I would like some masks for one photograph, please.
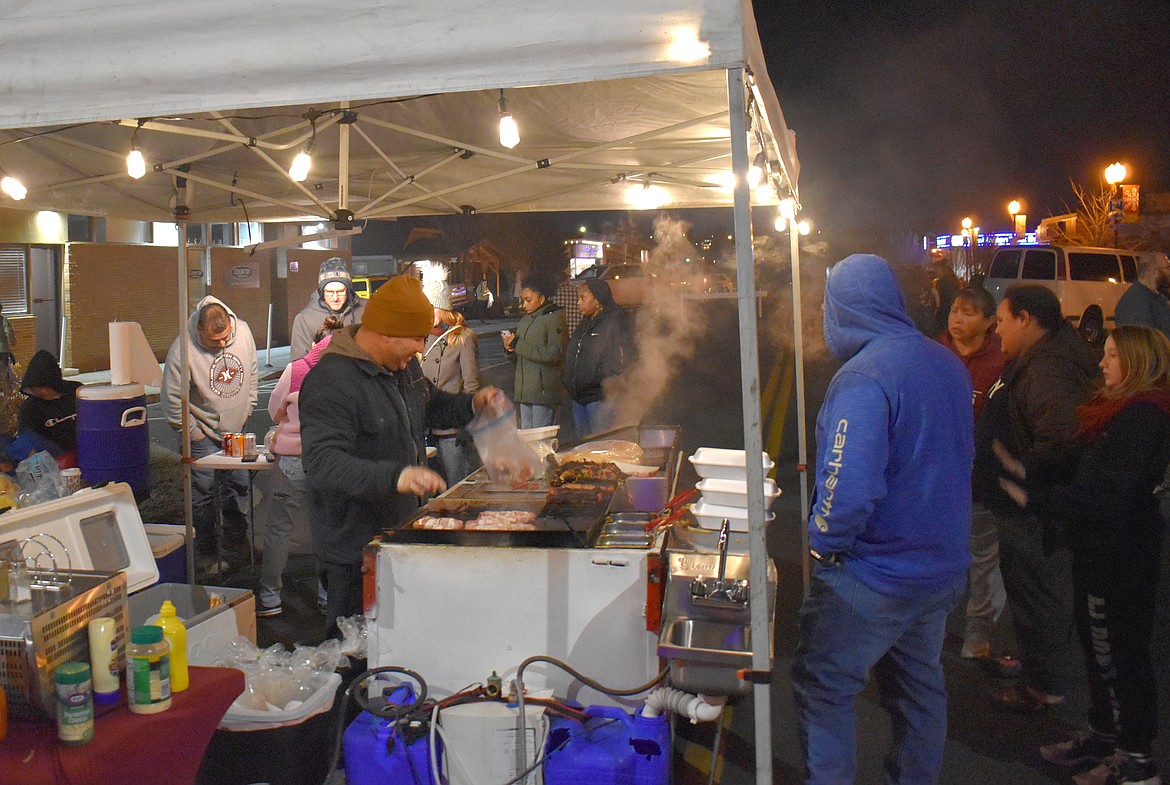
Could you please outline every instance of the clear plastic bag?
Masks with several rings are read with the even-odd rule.
[[[495,483],[513,485],[530,481],[540,476],[543,470],[543,464],[541,458],[529,443],[523,439],[516,428],[514,409],[511,403],[504,399],[497,403],[484,407],[468,425],[467,430],[472,436],[481,460],[490,479]]]
[[[40,451],[30,456],[19,463],[16,470],[17,481],[22,489],[17,502],[23,507],[59,498],[65,493],[65,483],[55,459],[47,451]]]

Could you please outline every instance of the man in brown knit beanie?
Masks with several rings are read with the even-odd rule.
[[[338,637],[337,618],[362,613],[362,550],[381,531],[401,525],[416,513],[422,498],[445,491],[444,479],[426,466],[425,437],[428,428],[455,428],[463,426],[501,390],[489,386],[472,395],[442,392],[423,377],[417,358],[432,327],[434,311],[417,278],[405,274],[385,283],[368,301],[360,324],[334,332],[329,346],[302,385],[299,401],[303,458],[314,551],[318,560],[319,577],[327,593],[327,637]]]

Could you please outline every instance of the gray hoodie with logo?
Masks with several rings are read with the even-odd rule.
[[[187,426],[195,440],[200,432],[218,442],[223,433],[242,431],[258,400],[258,368],[256,347],[249,326],[227,306],[213,296],[206,296],[198,303],[188,319],[186,335],[177,337],[168,351],[161,388],[161,395],[168,424],[176,430],[182,430],[181,399],[183,384],[189,387],[191,419]],[[230,338],[224,349],[207,349],[198,339],[198,315],[201,308],[210,302],[223,305],[233,325]],[[188,340],[188,376],[185,382],[181,376],[179,340]]]

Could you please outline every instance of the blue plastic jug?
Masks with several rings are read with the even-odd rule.
[[[427,735],[408,742],[391,720],[383,719],[368,712],[361,712],[346,729],[343,735],[343,748],[345,764],[345,780],[348,785],[435,785],[431,772]],[[403,684],[387,697],[389,702],[401,705],[414,703],[415,695],[410,685]],[[439,757],[439,769],[442,774],[442,743],[436,738],[436,753]]]
[[[670,749],[669,727],[665,716],[645,718],[641,709],[633,716],[618,707],[592,706],[585,709],[590,718],[584,723],[561,717],[554,717],[550,724],[544,769],[545,785],[668,785]]]

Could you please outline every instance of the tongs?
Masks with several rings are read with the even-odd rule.
[[[673,524],[686,510],[685,505],[699,493],[697,489],[691,488],[678,494],[668,501],[663,509],[650,518],[646,524],[646,531],[654,533]]]

